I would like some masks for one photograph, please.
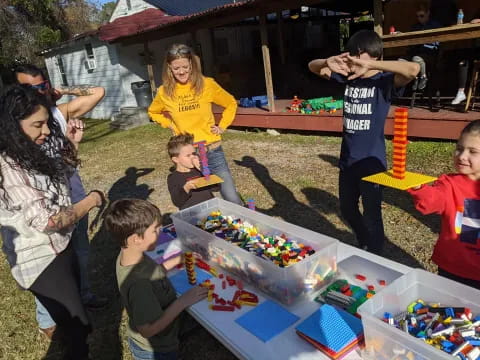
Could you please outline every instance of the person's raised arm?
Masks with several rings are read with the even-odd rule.
[[[89,212],[92,208],[101,206],[104,200],[103,194],[99,191],[95,190],[88,194],[85,198],[78,202],[73,205],[66,207],[61,207],[59,212],[51,216],[48,220],[47,226],[45,230],[48,232],[58,232],[62,230],[70,227],[75,224]]]
[[[394,82],[395,87],[402,87],[406,85],[416,77],[420,71],[420,67],[417,63],[408,61],[390,61],[370,60],[360,59],[355,57],[347,56],[353,73],[348,79],[351,80],[362,76],[371,70],[375,70],[395,73]]]
[[[347,54],[345,53],[340,55],[330,57],[326,59],[316,59],[309,62],[308,67],[311,72],[317,75],[326,79],[330,79],[332,72],[335,72],[348,77],[349,69],[346,62],[346,58]]]
[[[71,95],[76,96],[76,98],[67,103],[59,104],[57,107],[62,113],[65,119],[81,117],[93,109],[98,104],[105,94],[104,88],[90,85],[78,85],[63,87],[54,90],[60,98],[62,95]]]

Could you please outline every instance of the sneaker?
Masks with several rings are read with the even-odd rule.
[[[466,100],[466,96],[464,92],[458,92],[456,96],[452,101],[451,104],[453,105],[457,105],[461,103],[462,101]]]
[[[52,339],[56,330],[56,325],[51,326],[53,327],[45,328],[39,328],[39,333],[43,334],[49,341],[52,341]]]
[[[426,76],[422,76],[421,78],[420,76],[420,79],[418,83],[418,90],[424,90],[427,84],[428,78]]]
[[[99,310],[103,309],[108,305],[109,301],[109,299],[105,297],[95,296],[97,295],[93,295],[88,298],[88,300],[83,302],[83,305],[89,310]]]
[[[418,83],[419,81],[418,77],[416,78],[415,79],[415,80],[412,86],[412,90],[415,91],[416,91],[418,87]]]

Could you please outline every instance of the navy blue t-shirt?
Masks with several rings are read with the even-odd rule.
[[[380,72],[369,78],[359,78],[349,81],[345,76],[332,72],[331,79],[346,85],[344,96],[343,121],[343,135],[339,165],[341,170],[354,169],[359,176],[365,176],[386,170],[386,155],[384,131],[385,121],[389,111],[394,87],[394,73],[388,72]]]

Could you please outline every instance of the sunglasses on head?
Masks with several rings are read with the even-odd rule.
[[[34,84],[29,85],[31,86],[31,88],[38,90],[42,90],[42,91],[50,89],[50,84],[49,80],[46,80],[38,84],[32,85]]]
[[[183,54],[181,55],[189,54],[191,53],[190,49],[186,47],[179,47],[181,48],[173,49],[169,50],[169,54],[174,55]]]

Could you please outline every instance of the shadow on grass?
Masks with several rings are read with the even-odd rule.
[[[117,129],[112,128],[109,126],[110,122],[109,120],[105,120],[87,119],[86,124],[87,131],[81,143],[85,143],[97,140],[118,131]]]
[[[102,223],[99,229],[91,241],[90,258],[92,269],[91,279],[96,291],[99,295],[107,297],[110,301],[109,307],[105,310],[92,313],[94,331],[90,339],[90,352],[93,359],[104,360],[121,360],[123,352],[122,340],[119,336],[123,307],[117,285],[115,265],[120,249],[119,245],[109,234]],[[108,192],[108,198],[110,202],[123,198],[136,198],[146,200],[153,191],[147,184],[137,184],[139,178],[153,172],[153,168],[140,169],[133,167],[129,167],[123,176],[114,183]]]
[[[414,207],[412,199],[408,192],[386,187],[385,187],[383,193],[383,202],[404,211],[421,223],[428,227],[433,233],[439,233],[440,229],[440,217],[436,215],[423,215]],[[337,157],[324,154],[320,154],[318,157],[334,166],[338,166],[339,159]]]
[[[265,209],[257,208],[257,210],[270,216],[278,216],[288,222],[337,239],[352,246],[356,246],[357,244],[353,235],[351,232],[339,229],[321,214],[330,214],[337,213],[340,217],[339,202],[337,197],[323,190],[316,188],[308,187],[301,190],[308,200],[309,205],[305,205],[297,200],[292,192],[285,186],[275,181],[270,175],[268,170],[264,165],[257,162],[255,158],[248,156],[244,156],[241,161],[235,160],[236,165],[250,168],[255,176],[267,190],[276,204],[271,209]],[[390,241],[386,238],[384,254],[387,257],[400,262],[408,266],[417,267],[422,267],[420,263],[413,257]],[[336,157],[328,157],[333,161]]]
[[[285,186],[276,181],[271,177],[268,169],[262,164],[257,162],[255,158],[248,156],[244,156],[241,161],[234,160],[237,165],[250,168],[255,176],[267,190],[275,203],[273,207],[269,209],[262,209],[257,207],[257,210],[270,216],[278,216],[286,221],[305,228],[336,238],[340,239],[352,237],[350,233],[337,228],[320,213],[333,213],[338,211],[336,209],[338,204],[336,197],[325,191],[319,189],[307,188],[301,190],[309,200],[310,206],[304,204],[298,201],[292,192]]]

